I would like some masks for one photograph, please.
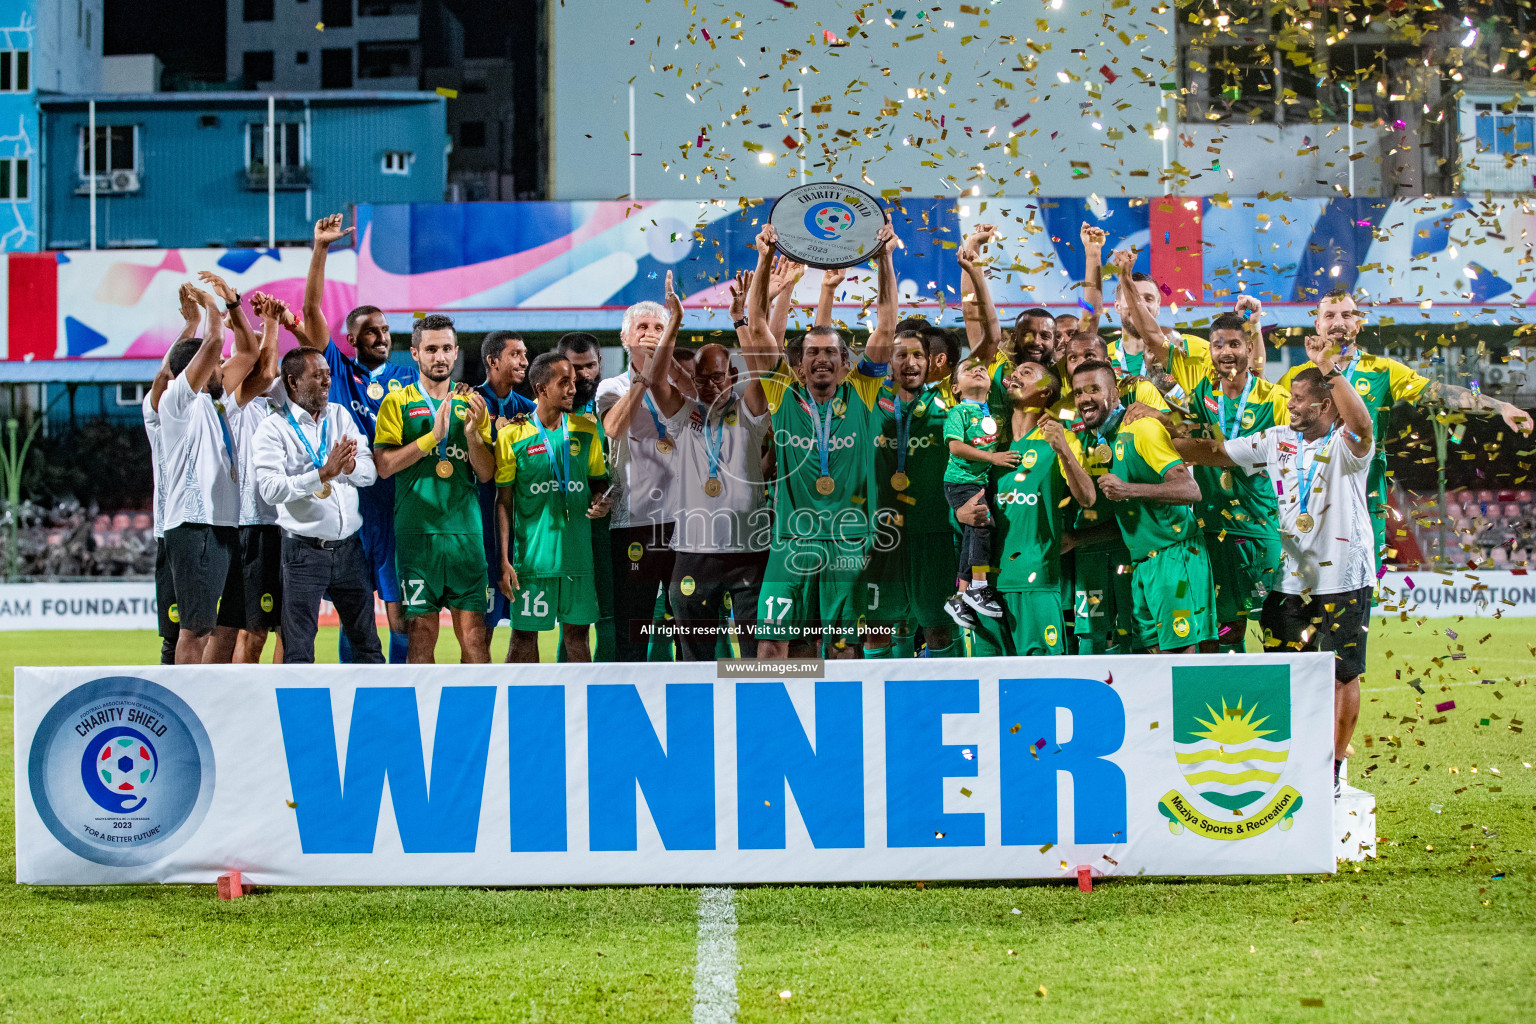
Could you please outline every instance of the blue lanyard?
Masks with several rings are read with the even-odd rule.
[[[320,434],[320,451],[317,453],[293,416],[290,408],[285,410],[285,415],[287,420],[303,445],[312,463],[317,470],[323,467],[328,449],[329,420],[322,415]]]
[[[450,407],[449,430],[438,444],[438,452],[440,460],[448,460],[447,448],[452,426],[451,408],[453,400],[451,390],[447,400]],[[424,387],[418,387],[418,391],[422,396],[424,401],[432,411],[434,422],[440,404],[429,395]]]
[[[1234,427],[1241,429],[1242,415],[1256,380],[1253,375],[1249,373],[1247,382],[1237,403],[1234,413],[1234,419],[1230,426],[1226,414],[1226,396],[1224,390],[1218,387],[1217,415],[1218,423],[1224,438],[1230,440],[1236,437],[1233,431]]]
[[[560,487],[562,507],[565,503],[565,496],[568,491],[570,479],[570,467],[569,430],[567,416],[562,412],[560,419],[561,424],[560,451],[561,458],[557,460],[555,454],[555,439],[535,414],[534,419],[546,444],[552,471]]]
[[[822,416],[820,404],[807,391],[807,397],[811,402],[813,426],[816,432],[816,441],[820,464],[821,476],[825,477],[830,475],[830,446],[831,440],[833,407],[837,399],[836,394],[828,404],[824,419]]]
[[[236,472],[236,466],[233,453],[233,441],[232,436],[225,413],[225,408],[222,402],[213,402],[221,432],[225,456],[230,466],[231,479],[235,478]]]
[[[1304,470],[1303,465],[1305,461],[1307,443],[1298,430],[1297,472],[1300,484],[1299,502],[1301,514],[1307,514],[1311,484],[1317,469],[1318,456],[1313,457],[1312,465]],[[1328,433],[1318,455],[1326,459],[1332,440],[1337,429],[1336,424]]]
[[[1125,410],[1124,405],[1120,405],[1105,422],[1101,428],[1095,431],[1095,437],[1096,445],[1108,445],[1108,440],[1116,432]]]
[[[652,419],[659,440],[665,440],[667,436],[666,428],[663,420],[653,402],[651,395],[647,392],[643,397],[644,403]]]
[[[1359,346],[1355,346],[1355,352],[1348,365],[1343,372],[1348,383],[1352,386],[1354,385],[1354,375],[1360,356]]]
[[[921,399],[915,399],[906,406],[905,414],[903,408],[903,400],[898,396],[894,399],[896,426],[897,449],[896,458],[896,468],[898,473],[903,473],[908,450],[908,439],[910,435],[910,424],[912,416]]]
[[[697,403],[703,421],[710,479],[717,479],[720,456],[723,445],[725,418],[730,408],[729,404],[723,409],[715,428],[712,432],[708,409],[701,403]]]

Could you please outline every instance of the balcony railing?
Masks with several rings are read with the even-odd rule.
[[[312,184],[311,169],[307,166],[281,165],[276,168],[275,177],[275,188],[282,190],[304,189]],[[253,191],[265,191],[268,186],[268,171],[266,166],[261,164],[253,164],[243,171],[245,189]]]

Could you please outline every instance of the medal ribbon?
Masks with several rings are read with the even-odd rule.
[[[223,402],[213,402],[216,412],[221,431],[224,454],[230,465],[230,474],[233,480],[236,476],[236,466],[233,454],[233,445],[232,434],[228,425]]]
[[[1125,407],[1122,403],[1116,410],[1105,422],[1100,429],[1095,430],[1095,445],[1109,446],[1109,437],[1116,431],[1125,411]]]
[[[560,487],[560,502],[563,509],[566,505],[566,497],[569,491],[570,471],[569,429],[567,415],[562,413],[560,418],[561,432],[559,445],[561,458],[557,460],[555,454],[555,438],[544,426],[537,416],[533,417],[545,442],[551,465],[551,471]]]
[[[318,470],[323,467],[328,450],[329,419],[322,418],[320,434],[320,450],[318,455],[293,415],[291,409],[285,409],[286,418],[303,445],[314,467]]]
[[[419,387],[418,389],[424,400],[431,410],[434,421],[440,404],[429,395],[424,387]],[[447,450],[449,435],[445,434],[444,438],[439,442],[438,449],[439,458],[444,461],[448,460]],[[450,412],[453,399],[451,390],[446,402],[450,403]],[[451,435],[452,419],[450,414],[449,432]]]
[[[1348,365],[1344,368],[1343,373],[1348,383],[1353,387],[1355,370],[1360,358],[1360,351],[1356,345],[1351,347],[1355,347],[1355,351]]]
[[[1318,457],[1314,456],[1311,466],[1304,469],[1307,443],[1298,430],[1297,435],[1298,442],[1297,471],[1300,488],[1299,499],[1300,514],[1307,514],[1312,481],[1316,473]],[[1325,438],[1318,455],[1326,457],[1331,446],[1332,440],[1337,429],[1336,424]]]
[[[652,419],[659,441],[665,441],[667,437],[667,431],[663,419],[655,405],[648,390],[642,399]]]
[[[696,402],[703,422],[709,468],[709,479],[717,479],[721,452],[723,447],[724,421],[729,409],[729,404],[722,410],[717,423],[717,429],[712,432],[708,409],[700,402]]]
[[[1226,414],[1226,406],[1227,398],[1224,390],[1218,388],[1219,396],[1217,414],[1218,424],[1225,439],[1233,439],[1237,436],[1233,431],[1233,427],[1241,429],[1242,413],[1246,406],[1251,392],[1257,378],[1249,373],[1247,382],[1237,403],[1234,413],[1234,418],[1230,426]]]
[[[910,421],[920,400],[916,398],[903,409],[903,401],[898,395],[894,402],[895,406],[896,434],[897,441],[896,468],[897,473],[904,473],[904,467],[908,452],[908,439],[910,435]]]
[[[830,476],[830,444],[832,429],[833,404],[837,401],[836,394],[828,404],[824,419],[822,417],[819,403],[807,393],[811,405],[806,411],[811,412],[820,463],[821,477]]]

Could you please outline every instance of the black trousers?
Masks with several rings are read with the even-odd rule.
[[[158,633],[162,640],[161,664],[174,665],[176,644],[179,636],[179,625],[170,617],[176,604],[174,587],[167,546],[162,535],[156,542],[155,581],[158,624]]]
[[[714,661],[717,656],[717,643],[726,632],[728,615],[734,618],[749,647],[744,656],[755,657],[754,636],[760,592],[769,556],[768,552],[726,553],[707,554],[679,552],[676,557],[669,593],[670,605],[677,624],[682,627],[677,640],[678,661]]]
[[[650,638],[640,629],[657,621],[656,606],[658,593],[663,593],[672,580],[675,552],[669,547],[673,524],[612,529],[609,533],[612,566],[613,610],[616,638],[615,660],[619,662],[643,662],[648,660]]]
[[[284,663],[314,663],[314,642],[318,627],[319,604],[323,595],[335,605],[343,632],[352,646],[354,663],[384,664],[384,660],[374,617],[373,574],[357,533],[340,541],[322,542],[285,533],[282,538],[282,583],[281,628],[284,646]]]
[[[975,566],[991,566],[993,529],[989,526],[973,526],[961,523],[960,557],[958,571],[959,576],[966,581],[962,587],[969,583]],[[972,483],[944,483],[946,500],[953,510],[958,510],[978,492],[986,490],[981,485]]]

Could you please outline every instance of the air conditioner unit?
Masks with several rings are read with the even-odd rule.
[[[110,192],[118,193],[136,192],[140,190],[140,180],[136,171],[119,170],[111,173],[109,177]]]

